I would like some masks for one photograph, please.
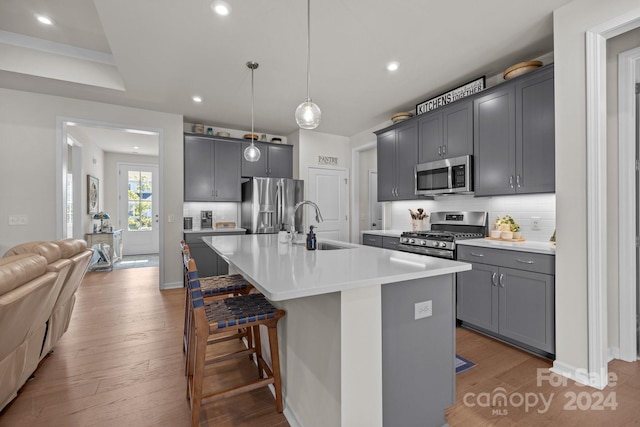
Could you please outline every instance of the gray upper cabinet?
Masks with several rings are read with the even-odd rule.
[[[378,134],[377,164],[378,172],[378,201],[406,200],[415,199],[415,188],[414,167],[416,163],[418,149],[417,144],[418,127],[416,121],[412,121]]]
[[[554,89],[553,66],[530,78],[521,80],[516,85],[516,174],[516,192],[534,193],[555,192],[555,131],[554,108]]]
[[[474,187],[476,196],[482,196],[515,193],[515,106],[514,87],[509,85],[505,87],[501,86],[474,100]]]
[[[289,178],[293,178],[293,147],[289,145],[272,144],[255,142],[255,144],[261,152],[261,156],[258,162],[250,162],[242,157],[242,177],[266,177]],[[242,142],[242,151],[249,146],[250,142]]]
[[[553,75],[553,64],[540,70],[523,76],[490,89],[474,100],[474,160],[475,196],[484,196],[551,192],[555,192],[555,138]]]
[[[461,101],[454,104],[420,116],[418,120],[419,126],[418,158],[420,163],[473,154],[473,103],[469,101]]]
[[[241,201],[240,173],[241,163],[241,145],[235,142],[199,136],[185,135],[184,142],[184,201]]]

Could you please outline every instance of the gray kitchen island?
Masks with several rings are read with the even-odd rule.
[[[283,392],[286,416],[292,426],[396,427],[427,427],[445,425],[445,409],[455,402],[455,280],[454,273],[471,270],[470,264],[395,251],[340,242],[324,241],[328,250],[307,251],[304,245],[278,243],[278,236],[274,234],[203,237],[203,241],[229,263],[230,272],[239,272],[277,306],[287,311],[279,327]]]

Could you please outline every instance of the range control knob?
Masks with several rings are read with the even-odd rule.
[[[428,243],[424,240],[420,240],[420,245],[422,246],[426,246],[427,244]]]
[[[439,242],[439,246],[444,248],[445,246],[446,248],[446,243],[444,242]]]
[[[438,245],[439,245],[437,241],[433,241],[432,244],[433,247],[438,247]]]
[[[416,243],[415,242],[415,240],[413,239],[409,239],[409,243],[412,244]]]

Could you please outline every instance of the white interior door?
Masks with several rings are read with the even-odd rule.
[[[119,182],[118,187],[119,213],[118,224],[122,231],[123,255],[146,254],[154,254],[159,252],[159,214],[158,169],[157,165],[141,164],[119,164],[118,170]]]
[[[308,200],[315,202],[318,206],[323,217],[323,222],[318,224],[315,218],[315,211],[310,207],[303,207],[306,211],[306,220],[307,228],[304,234],[308,233],[308,227],[311,225],[318,227],[318,237],[329,239],[344,241],[348,241],[348,231],[347,196],[348,182],[346,169],[340,169],[318,168],[310,167],[308,171],[309,176],[306,194]]]
[[[377,200],[377,192],[378,176],[377,171],[369,170],[368,178],[368,183],[369,219],[369,226],[371,230],[381,230],[383,223],[383,204]]]

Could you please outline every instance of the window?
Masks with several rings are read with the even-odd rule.
[[[136,171],[128,171],[128,231],[148,231],[152,230],[153,219],[152,204],[152,172]]]

